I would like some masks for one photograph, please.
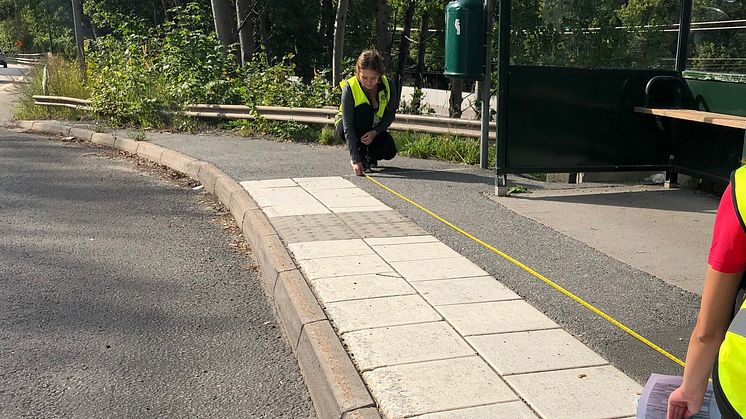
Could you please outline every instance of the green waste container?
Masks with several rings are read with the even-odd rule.
[[[446,8],[445,45],[445,59],[444,72],[445,76],[476,80],[480,80],[484,77],[485,35],[485,25],[484,6],[482,0],[457,0],[449,3]]]

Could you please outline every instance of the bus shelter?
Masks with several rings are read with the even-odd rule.
[[[677,173],[725,183],[732,171],[741,165],[746,155],[746,0],[627,1],[611,0],[546,0],[542,1],[496,0],[497,24],[497,92],[496,189],[499,195],[507,192],[507,173],[536,173],[639,171],[665,171],[674,183]]]

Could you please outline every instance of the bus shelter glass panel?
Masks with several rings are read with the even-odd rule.
[[[550,0],[538,1],[519,0],[512,1],[511,48],[511,64],[587,68],[637,69],[653,69],[674,70],[677,42],[677,33],[681,7],[680,1],[614,0]]]
[[[689,58],[687,64],[687,69],[710,72],[738,74],[746,74],[746,1],[740,0],[694,0],[692,8],[692,20],[689,37]]]

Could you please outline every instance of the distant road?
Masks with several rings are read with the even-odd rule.
[[[0,67],[0,84],[6,84],[10,83],[19,82],[30,72],[30,67],[11,63],[9,63],[7,68]]]

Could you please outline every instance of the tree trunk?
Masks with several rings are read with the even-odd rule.
[[[387,66],[389,65],[391,60],[390,53],[390,39],[388,31],[389,11],[387,0],[377,0],[376,5],[376,48],[383,57]]]
[[[321,39],[322,44],[320,56],[316,57],[316,62],[329,63],[332,58],[334,31],[334,24],[335,14],[334,5],[332,0],[320,0],[320,15],[318,29],[319,39]],[[326,79],[331,82],[331,73],[325,72]]]
[[[320,0],[320,9],[321,11],[318,28],[318,33],[329,40],[333,37],[334,21],[334,16],[335,14],[332,0]]]
[[[83,47],[82,16],[82,4],[81,0],[72,0],[73,19],[75,36],[77,51],[77,58],[80,69],[81,78],[85,81],[86,75],[86,67]]]
[[[339,0],[338,7],[335,19],[334,41],[333,50],[332,70],[333,78],[333,86],[337,86],[341,81],[341,64],[343,53],[346,18],[348,6],[348,0]]]
[[[409,40],[414,12],[417,1],[415,0],[409,0],[405,12],[403,24],[403,28],[400,40],[396,74],[394,78],[399,91],[398,92],[399,98],[401,98],[401,93],[403,85],[404,72],[409,50]]]
[[[232,16],[233,8],[229,6],[229,0],[211,0],[215,28],[217,36],[221,43],[227,48],[236,43],[235,27]]]
[[[264,5],[259,15],[259,30],[261,42],[265,52],[267,65],[270,65],[272,56],[269,41],[269,25],[267,13],[266,5]]]
[[[246,65],[251,60],[255,46],[253,34],[253,20],[250,15],[252,6],[252,0],[236,0],[236,10],[238,35],[240,46],[240,56],[242,65]]]
[[[296,18],[293,24],[295,31],[293,40],[295,52],[295,59],[297,74],[301,77],[303,82],[307,84],[311,82],[314,76],[314,53],[317,49],[316,43],[319,39],[315,37],[315,32],[314,24],[316,20],[316,14],[320,12],[320,5],[317,0],[303,0],[297,2],[297,10],[303,10],[303,14],[296,14]]]
[[[424,65],[425,49],[426,43],[429,38],[429,11],[425,10],[422,14],[419,32],[417,59],[415,86],[421,89],[424,85]]]
[[[54,45],[53,42],[53,36],[51,22],[51,17],[47,16],[47,27],[49,39],[49,52],[51,53],[55,52],[53,50]]]
[[[449,101],[449,117],[454,118],[460,118],[462,111],[461,111],[463,84],[463,79],[457,78],[451,78],[451,89]]]

